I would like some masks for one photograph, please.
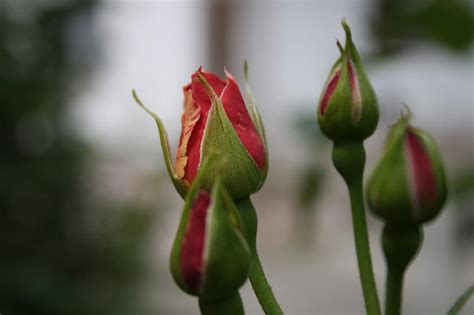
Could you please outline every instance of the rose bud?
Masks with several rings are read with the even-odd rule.
[[[441,156],[432,137],[425,131],[409,126],[409,114],[403,116],[392,128],[387,138],[383,154],[374,171],[369,181],[367,189],[367,198],[370,209],[378,216],[384,219],[389,223],[404,225],[408,224],[415,225],[431,220],[440,212],[446,200],[447,194],[447,182]]]
[[[186,197],[185,204],[178,231],[173,246],[170,262],[172,274],[175,281],[181,289],[190,294],[209,300],[223,299],[233,295],[243,284],[247,280],[250,263],[250,251],[245,237],[244,230],[238,211],[230,196],[226,191],[219,176],[215,180],[211,193],[202,189],[201,184],[205,174],[201,175],[193,184]]]
[[[322,132],[329,138],[335,142],[362,141],[369,137],[375,130],[377,125],[379,116],[377,99],[374,91],[363,68],[360,57],[352,40],[350,28],[343,19],[342,24],[346,34],[346,43],[344,47],[337,43],[341,53],[341,57],[337,61],[331,70],[320,98],[318,110],[318,121]]]
[[[262,122],[258,112],[253,102],[248,110],[236,81],[234,77],[226,71],[227,79],[223,80],[213,73],[206,72],[199,68],[192,76],[192,81],[183,88],[184,96],[184,111],[182,117],[182,128],[177,151],[175,167],[172,165],[167,137],[162,123],[158,116],[149,110],[134,96],[138,103],[155,118],[158,126],[163,151],[168,171],[177,190],[183,197],[194,179],[200,167],[202,161],[212,152],[220,154],[229,160],[229,167],[222,170],[223,181],[228,192],[236,199],[246,197],[255,192],[261,187],[266,177],[268,165],[265,135]],[[209,190],[213,185],[216,171],[210,171],[204,176],[203,188]]]

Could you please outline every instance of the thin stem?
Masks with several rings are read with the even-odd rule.
[[[371,258],[363,194],[362,181],[365,164],[365,150],[362,142],[343,142],[341,143],[335,142],[333,147],[332,156],[333,163],[336,168],[345,181],[348,187],[350,198],[352,213],[353,229],[360,279],[362,287],[366,311],[368,315],[380,315],[381,311],[378,296],[373,270]]]
[[[229,315],[245,315],[243,304],[240,295],[237,290],[233,295],[222,299],[216,300],[211,300],[200,297],[199,300],[199,305],[202,315],[220,315],[224,314]]]
[[[249,277],[252,287],[259,302],[263,310],[266,315],[282,315],[284,314],[274,295],[271,287],[265,275],[257,250],[256,242],[257,226],[257,217],[255,209],[249,197],[241,200],[237,201],[237,206],[239,207],[240,213],[244,222],[248,241],[252,256],[251,264],[249,272]]]
[[[259,302],[260,303],[265,314],[270,315],[275,315],[284,314],[274,295],[271,287],[266,277],[257,252],[258,251],[254,250],[249,273],[249,278],[253,289]]]
[[[399,225],[386,223],[382,236],[382,245],[387,267],[386,289],[385,310],[385,315],[400,315],[402,310],[403,287],[404,275],[409,265],[415,258],[422,244],[423,236],[422,227],[415,225]]]
[[[380,315],[381,311],[377,291],[372,264],[368,234],[368,232],[362,187],[362,178],[359,179],[349,184],[348,185],[351,203],[352,212],[353,228],[358,265],[365,303],[366,310],[368,315]]]
[[[404,276],[404,271],[397,268],[389,268],[387,269],[386,290],[385,311],[385,315],[401,315],[402,296],[402,292]]]

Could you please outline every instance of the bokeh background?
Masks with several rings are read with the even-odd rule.
[[[358,278],[346,188],[330,163],[330,143],[320,135],[315,116],[317,100],[329,70],[338,55],[336,39],[345,40],[339,19],[346,17],[353,30],[353,36],[380,101],[381,119],[376,134],[366,142],[368,175],[380,151],[389,125],[398,118],[404,102],[412,108],[414,125],[431,131],[443,152],[450,181],[450,197],[442,215],[425,227],[424,247],[407,273],[404,307],[405,314],[444,314],[456,299],[474,280],[474,125],[474,2],[461,0],[233,1],[185,1],[1,0],[0,13],[0,315],[100,315],[199,314],[196,301],[176,288],[168,270],[168,256],[180,215],[181,201],[166,175],[155,124],[132,100],[130,91],[134,87],[144,102],[163,118],[174,149],[179,135],[183,86],[199,66],[222,75],[224,66],[242,82],[244,59],[250,64],[250,81],[262,113],[268,137],[271,166],[266,184],[254,197],[260,220],[258,244],[268,277],[287,315],[363,314],[364,310]],[[369,229],[377,283],[382,297],[385,267],[379,244],[382,224],[370,216]],[[248,283],[241,290],[248,315],[262,313]],[[474,314],[474,304],[471,300],[462,314]]]

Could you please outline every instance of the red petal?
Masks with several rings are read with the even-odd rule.
[[[327,109],[329,102],[330,97],[331,97],[335,90],[337,86],[338,82],[340,78],[341,70],[340,66],[338,66],[334,72],[332,74],[324,91],[323,96],[321,100],[320,107],[320,113],[322,117],[325,113]]]
[[[357,123],[360,119],[361,110],[362,102],[360,90],[359,83],[356,73],[356,70],[351,60],[350,59],[347,63],[347,67],[348,71],[351,90],[352,109],[352,113],[353,121]]]
[[[264,146],[261,138],[250,116],[238,86],[233,76],[226,72],[228,79],[227,83],[220,97],[222,104],[227,115],[243,144],[260,169],[265,169],[265,159],[266,155]]]
[[[226,82],[222,80],[215,74],[198,69],[192,76],[191,89],[193,94],[193,98],[200,107],[202,111],[207,113],[209,110],[211,105],[211,101],[206,90],[199,80],[198,72],[202,74],[209,83],[216,93],[218,95],[220,95],[226,84]]]
[[[188,144],[191,137],[194,129],[200,117],[200,108],[194,103],[192,96],[192,92],[188,90],[190,89],[185,87],[184,90],[185,101],[184,102],[184,111],[181,120],[182,124],[182,128],[176,158],[175,170],[177,178],[181,179],[185,178],[185,170],[188,163]],[[188,185],[190,182],[188,179]]]
[[[200,109],[200,115],[198,120],[190,127],[183,124],[182,129],[182,135],[186,132],[190,132],[186,143],[180,141],[179,147],[185,146],[185,153],[187,157],[186,161],[182,160],[183,175],[187,182],[190,184],[195,177],[200,163],[201,154],[200,149],[204,131],[211,103],[210,99],[205,89],[199,81],[197,72],[200,72],[208,81],[218,96],[222,91],[226,83],[223,81],[215,74],[202,71],[200,67],[194,75],[193,73],[191,83],[184,87],[185,91],[191,90],[192,94],[192,98],[194,101],[194,105]]]
[[[406,138],[413,184],[415,201],[419,209],[422,206],[430,206],[434,204],[437,196],[436,187],[436,182],[435,173],[429,156],[425,150],[423,144],[413,130],[411,128],[407,130],[407,138]]]
[[[204,242],[205,236],[206,218],[208,207],[210,203],[210,196],[208,192],[200,191],[193,203],[182,245],[180,257],[181,269],[183,279],[191,290],[195,291],[199,290],[202,278]]]

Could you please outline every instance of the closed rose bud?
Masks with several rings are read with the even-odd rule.
[[[230,196],[226,192],[219,177],[216,180],[211,194],[200,187],[202,176],[198,183],[193,185],[186,197],[185,205],[180,224],[173,246],[170,262],[172,274],[174,279],[180,288],[189,294],[212,300],[222,299],[233,295],[246,281],[250,264],[250,251],[246,241],[238,212]]]
[[[266,143],[262,121],[253,103],[248,110],[235,78],[226,71],[227,79],[223,80],[213,73],[203,71],[200,67],[192,76],[191,82],[183,88],[184,96],[184,111],[182,115],[182,128],[174,166],[172,165],[166,132],[158,116],[146,108],[142,104],[134,94],[136,101],[155,118],[159,129],[162,146],[168,171],[178,191],[183,197],[196,176],[202,161],[211,153],[218,153],[229,161],[227,168],[222,170],[222,175],[227,191],[236,199],[246,197],[255,192],[261,187],[266,177],[268,166]],[[210,190],[215,178],[215,171],[210,171],[204,176],[203,188]]]
[[[341,142],[362,141],[369,137],[375,130],[379,119],[378,105],[376,95],[363,68],[358,52],[352,40],[350,28],[343,19],[342,24],[346,34],[346,43],[344,48],[338,42],[338,46],[341,52],[341,56],[332,68],[321,95],[318,108],[318,121],[322,132],[329,138],[335,142]]]
[[[369,181],[367,189],[367,198],[370,209],[378,216],[384,219],[389,223],[400,224],[420,224],[434,218],[441,211],[447,196],[447,187],[446,178],[441,156],[432,137],[425,131],[414,128],[410,125],[408,116],[403,116],[392,128],[387,138],[383,154],[374,171]]]

